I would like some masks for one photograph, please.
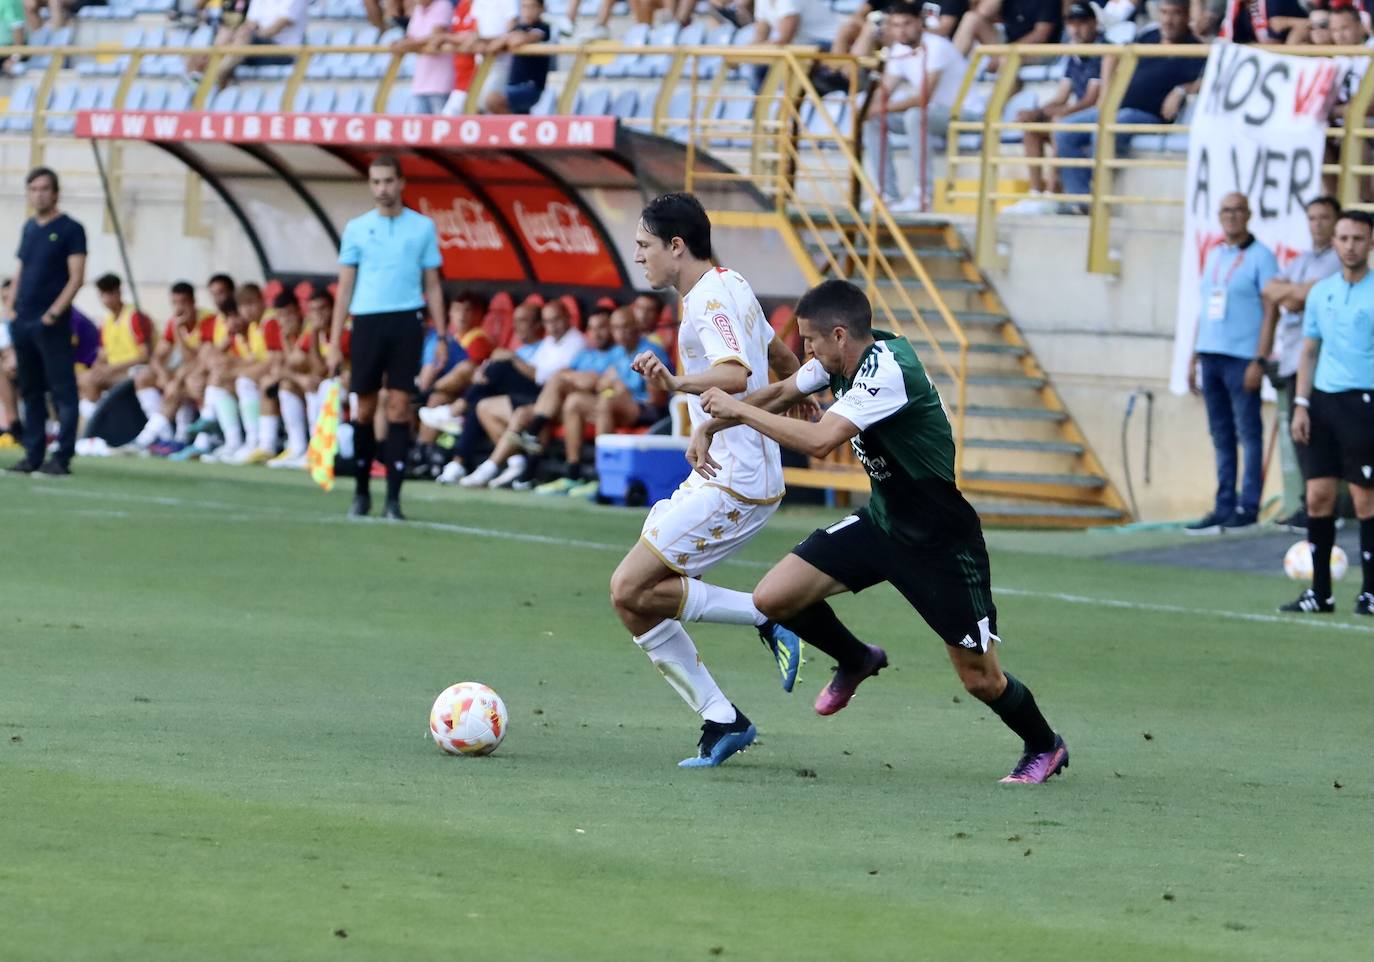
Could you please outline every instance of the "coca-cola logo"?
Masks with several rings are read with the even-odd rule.
[[[601,253],[601,247],[595,232],[582,218],[578,208],[570,204],[551,202],[542,210],[533,210],[525,207],[521,201],[515,201],[513,208],[518,226],[528,246],[536,253],[552,253],[596,256]]]
[[[421,198],[418,205],[420,212],[434,220],[441,249],[456,249],[464,251],[497,251],[503,249],[504,243],[497,225],[492,221],[481,203],[457,196],[446,209],[431,205],[427,198]]]

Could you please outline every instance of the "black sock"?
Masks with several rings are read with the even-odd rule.
[[[1362,557],[1362,593],[1374,593],[1374,517],[1360,520],[1360,549]]]
[[[809,644],[833,658],[841,668],[852,669],[860,667],[869,657],[869,649],[844,626],[827,603],[822,601],[781,622],[787,628],[793,631]]]
[[[370,478],[371,468],[376,452],[376,439],[373,425],[370,421],[365,423],[354,422],[354,449],[357,468],[355,477],[356,495],[370,495]]]
[[[1311,546],[1313,575],[1312,588],[1319,599],[1324,601],[1332,597],[1332,586],[1330,568],[1330,560],[1335,538],[1335,517],[1314,517],[1308,516],[1308,540]]]
[[[525,430],[529,434],[538,437],[547,425],[549,421],[549,417],[539,414],[532,415],[532,417]]]
[[[398,501],[403,480],[410,441],[410,428],[407,422],[390,422],[382,454],[386,469],[387,501]]]
[[[568,479],[575,481],[581,481],[583,471],[581,461],[568,464],[566,470],[566,475]]]
[[[1002,694],[987,704],[1011,730],[1023,740],[1026,753],[1039,754],[1053,749],[1055,734],[1039,709],[1032,693],[1023,683],[1009,673],[1005,673],[1007,684]]]

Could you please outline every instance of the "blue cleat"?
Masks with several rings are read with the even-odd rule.
[[[803,658],[803,642],[796,633],[771,619],[758,629],[761,640],[769,649],[774,658],[781,676],[782,689],[789,693],[793,690]]]
[[[755,727],[744,714],[736,708],[736,719],[730,723],[705,721],[702,727],[698,756],[682,760],[678,767],[688,768],[701,767],[718,767],[734,754],[747,748],[756,738],[757,732]]]

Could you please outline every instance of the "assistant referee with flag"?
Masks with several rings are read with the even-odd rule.
[[[328,357],[329,369],[336,374],[342,369],[342,338],[346,317],[352,314],[350,389],[358,398],[353,416],[354,446],[357,464],[356,492],[349,514],[361,518],[371,513],[370,474],[377,447],[374,424],[379,389],[386,383],[387,432],[382,451],[388,490],[384,513],[388,520],[404,520],[399,498],[410,440],[409,403],[421,362],[426,307],[436,332],[444,331],[444,313],[436,226],[431,219],[402,205],[404,178],[396,158],[381,154],[371,161],[367,177],[376,208],[350,221],[344,230],[339,258],[340,268]]]

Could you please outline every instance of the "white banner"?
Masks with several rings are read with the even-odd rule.
[[[1218,215],[1222,197],[1236,191],[1247,196],[1252,214],[1250,232],[1273,251],[1281,267],[1311,245],[1304,207],[1320,194],[1327,116],[1344,66],[1334,59],[1278,55],[1233,43],[1217,43],[1212,46],[1190,125],[1185,201],[1185,225],[1179,273],[1178,306],[1171,387],[1175,394],[1186,393],[1188,372],[1199,314],[1200,278],[1207,253],[1223,241]]]

